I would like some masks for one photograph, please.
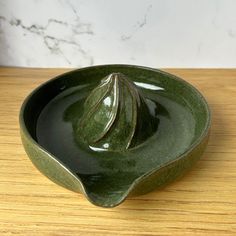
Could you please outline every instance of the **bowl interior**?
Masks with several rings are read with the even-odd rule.
[[[52,154],[76,175],[80,178],[87,190],[96,198],[116,196],[120,193],[124,192],[132,183],[137,178],[148,172],[166,165],[176,160],[183,154],[195,146],[206,132],[209,124],[209,112],[207,104],[201,94],[193,87],[184,81],[164,72],[153,69],[133,66],[117,65],[110,65],[108,66],[98,66],[76,70],[62,75],[42,85],[31,94],[26,101],[23,113],[23,117],[26,128],[32,138],[42,147],[48,152]],[[148,102],[148,105],[154,116],[156,116],[159,122],[157,132],[147,140],[140,145],[124,152],[109,152],[101,150],[96,150],[86,147],[75,138],[73,128],[81,116],[83,111],[83,104],[86,98],[91,91],[100,81],[104,77],[113,72],[120,72],[128,76],[142,91]]]

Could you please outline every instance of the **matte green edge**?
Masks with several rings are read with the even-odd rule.
[[[22,142],[27,154],[35,166],[45,175],[51,180],[57,184],[74,192],[83,193],[88,200],[93,204],[102,207],[114,207],[120,204],[129,196],[133,196],[143,194],[162,187],[171,182],[178,177],[181,177],[202,155],[206,147],[210,133],[211,117],[211,113],[208,105],[205,99],[197,89],[187,82],[180,78],[166,72],[156,69],[141,66],[120,64],[107,65],[93,66],[93,68],[103,68],[109,66],[124,66],[155,71],[165,75],[173,79],[180,81],[193,89],[199,96],[205,105],[208,116],[204,131],[197,141],[184,153],[177,159],[153,170],[137,178],[123,194],[119,196],[114,200],[110,199],[102,202],[96,201],[89,197],[89,194],[79,177],[75,176],[69,168],[68,168],[54,156],[49,153],[44,149],[31,137],[26,128],[23,117],[25,106],[35,92],[50,81],[55,80],[59,77],[74,72],[75,70],[60,75],[44,83],[33,91],[25,100],[22,105],[19,118],[21,138]],[[87,67],[76,70],[80,70],[89,69]]]

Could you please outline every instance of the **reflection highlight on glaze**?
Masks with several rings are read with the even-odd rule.
[[[134,82],[135,84],[136,85],[142,88],[148,89],[151,90],[164,90],[164,88],[151,84],[144,83],[140,82]]]

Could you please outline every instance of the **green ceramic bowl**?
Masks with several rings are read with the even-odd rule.
[[[45,83],[36,89],[27,97],[22,106],[20,114],[20,122],[22,142],[27,153],[33,163],[43,174],[56,183],[72,191],[83,193],[90,202],[101,207],[115,207],[129,196],[143,194],[165,185],[185,173],[201,156],[207,144],[210,126],[210,112],[206,101],[200,93],[192,86],[183,80],[173,75],[151,68],[128,65],[103,65],[79,69],[61,75]],[[141,99],[147,102],[143,105],[137,105],[139,109],[132,113],[139,117],[137,127],[140,126],[138,137],[133,143],[127,143],[125,138],[133,132],[132,122],[124,127],[124,119],[118,116],[114,118],[117,128],[123,132],[109,131],[104,142],[108,140],[112,143],[112,149],[103,149],[99,146],[91,147],[89,142],[99,133],[99,126],[87,126],[83,129],[81,124],[88,124],[91,115],[85,109],[93,105],[90,100],[94,97],[95,102],[97,98],[93,91],[99,85],[101,80],[112,73],[121,73],[131,80],[132,86],[140,92]],[[135,97],[124,95],[121,101],[121,116],[126,112],[126,119],[133,108],[131,101]],[[155,118],[156,125],[154,130],[150,125],[151,116]],[[102,122],[106,118],[100,116],[98,122]],[[123,86],[120,91],[130,90]],[[99,112],[103,114],[103,106]],[[115,93],[111,92],[113,99]],[[113,142],[118,139],[119,143]]]

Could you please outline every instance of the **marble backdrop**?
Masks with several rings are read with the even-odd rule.
[[[32,67],[77,67],[101,64],[121,63],[136,64],[158,67],[236,67],[236,1],[231,0],[143,0],[25,0],[0,0],[0,65]]]

